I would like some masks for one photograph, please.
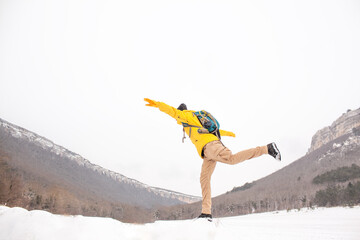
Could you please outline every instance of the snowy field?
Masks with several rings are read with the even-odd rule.
[[[205,220],[161,221],[143,225],[127,224],[108,218],[54,215],[45,211],[30,211],[20,208],[10,208],[0,205],[0,240],[7,240],[49,240],[64,239],[68,240],[117,239],[137,239],[141,240],[160,239],[168,240],[173,239],[254,239],[265,240],[320,239],[328,240],[333,239],[339,240],[344,239],[360,240],[360,207],[348,208],[323,208],[312,210],[303,209],[299,211],[283,211],[216,219],[211,224]]]

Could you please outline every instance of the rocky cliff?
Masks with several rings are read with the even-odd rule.
[[[309,148],[308,153],[309,153],[317,149],[335,139],[339,137],[352,132],[356,128],[360,127],[360,108],[356,110],[349,110],[340,117],[335,121],[333,122],[331,126],[328,126],[316,132],[312,139],[311,147]]]

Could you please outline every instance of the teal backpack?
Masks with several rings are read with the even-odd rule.
[[[208,112],[204,110],[203,110],[192,113],[198,118],[202,126],[200,127],[201,126],[190,125],[186,123],[182,123],[183,127],[183,143],[185,138],[185,132],[184,128],[186,127],[190,127],[189,136],[190,138],[191,136],[191,128],[193,127],[198,128],[198,133],[203,134],[213,134],[219,138],[220,140],[220,135],[219,131],[220,129],[220,125],[216,118]]]

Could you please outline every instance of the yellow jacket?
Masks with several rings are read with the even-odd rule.
[[[192,113],[196,111],[189,110],[185,110],[181,111],[162,102],[156,102],[156,106],[161,111],[167,114],[176,119],[178,124],[186,123],[190,125],[193,125],[201,127],[202,126],[200,122],[197,117]],[[198,133],[197,129],[192,129],[191,134],[189,134],[191,127],[185,127],[185,132],[190,138],[192,142],[195,146],[200,157],[202,157],[202,151],[204,146],[208,143],[213,141],[220,140],[213,134],[202,134]],[[220,136],[230,136],[235,137],[234,133],[228,131],[220,130]]]

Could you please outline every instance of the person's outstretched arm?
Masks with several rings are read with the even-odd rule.
[[[143,99],[147,102],[146,106],[155,107],[159,109],[161,111],[167,114],[175,119],[181,121],[179,122],[184,122],[188,123],[188,117],[189,111],[181,111],[177,109],[162,102],[156,101],[146,98]]]
[[[180,122],[183,122],[191,124],[197,124],[197,121],[195,122],[193,117],[191,111],[181,111],[177,109],[162,102],[155,101],[147,98],[144,98],[145,101],[148,102],[146,105],[147,106],[159,108],[159,110],[166,113],[172,117]],[[223,136],[228,136],[235,137],[235,135],[233,132],[222,130],[220,130],[220,135]]]
[[[220,128],[220,135],[222,136],[226,136],[235,137],[235,134],[233,132],[222,130]]]

